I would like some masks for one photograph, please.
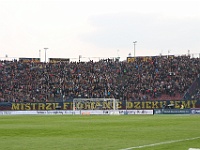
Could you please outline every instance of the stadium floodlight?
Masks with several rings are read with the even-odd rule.
[[[39,50],[39,58],[41,62],[41,50]]]
[[[46,62],[46,50],[49,48],[44,48],[45,50],[45,64]]]
[[[135,46],[137,42],[137,41],[132,42],[134,43],[134,58],[135,56]]]

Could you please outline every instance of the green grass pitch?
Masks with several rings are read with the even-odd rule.
[[[15,115],[11,116],[0,116],[0,149],[3,150],[117,150],[124,149],[128,150],[128,148],[132,149],[153,150],[187,150],[190,148],[200,148],[200,115],[142,115],[102,116],[82,116],[60,115]],[[159,143],[158,145],[154,143]]]

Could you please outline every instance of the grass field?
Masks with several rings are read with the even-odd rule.
[[[0,149],[3,150],[118,150],[123,149],[128,150],[128,148],[132,149],[159,150],[187,150],[190,148],[200,148],[200,115],[157,115],[133,115],[111,116],[81,116],[59,115],[17,115],[15,116],[0,116]]]

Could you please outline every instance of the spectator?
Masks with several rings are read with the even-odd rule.
[[[132,63],[115,61],[109,59],[96,62],[91,61],[87,62],[53,63],[36,63],[16,61],[0,61],[0,101],[21,102],[40,102],[55,101],[61,99],[66,99],[78,97],[89,98],[114,98],[131,101],[132,100],[142,100],[169,99],[178,99],[182,98],[185,92],[192,84],[200,73],[200,58],[192,58],[185,56],[174,57],[173,59],[158,56],[150,60],[144,61],[140,59]],[[194,97],[194,98],[199,97],[199,89]]]

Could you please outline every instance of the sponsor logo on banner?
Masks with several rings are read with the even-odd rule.
[[[189,109],[154,109],[154,114],[190,114],[191,112],[191,110]]]
[[[191,114],[200,114],[200,109],[191,109]]]
[[[119,110],[119,114],[133,115],[136,114],[153,114],[153,110]]]

